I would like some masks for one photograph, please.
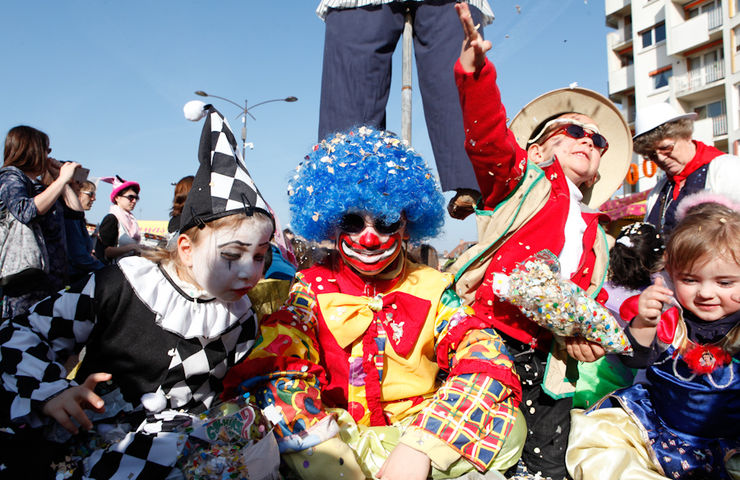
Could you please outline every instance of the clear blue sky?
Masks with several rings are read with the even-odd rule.
[[[117,175],[140,182],[142,199],[133,214],[141,220],[167,220],[173,192],[172,182],[197,170],[197,148],[202,123],[192,123],[183,118],[182,107],[198,90],[250,103],[293,95],[300,99],[297,103],[270,103],[256,108],[248,124],[248,139],[255,147],[247,153],[247,165],[262,192],[285,224],[289,221],[286,191],[287,177],[316,141],[324,26],[314,13],[318,0],[120,1],[109,0],[9,1],[3,3],[3,26],[0,30],[0,57],[2,61],[0,127],[2,135],[15,125],[28,124],[49,133],[55,158],[78,161],[91,170],[91,176]],[[510,117],[536,95],[574,83],[607,94],[607,78],[604,3],[596,0],[498,0],[491,2],[497,19],[483,31],[495,46],[489,56],[499,69],[499,85]],[[460,239],[475,240],[475,227],[472,218],[462,223],[448,218],[444,235],[431,243],[441,250],[452,249]],[[433,165],[418,89],[414,88],[413,146]],[[400,133],[400,44],[394,62],[394,80],[388,110],[388,128]],[[100,183],[98,201],[87,215],[89,221],[97,222],[108,212],[110,185]],[[240,130],[237,108],[214,99],[213,103],[227,116],[238,138]]]

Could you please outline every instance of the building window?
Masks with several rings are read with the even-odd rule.
[[[622,67],[627,67],[634,64],[634,59],[632,54],[631,52],[627,54],[620,54],[619,56],[620,62]]]
[[[645,48],[663,41],[665,41],[666,37],[665,23],[661,22],[653,27],[640,33],[642,41],[642,47]]]
[[[661,23],[657,25],[656,25],[654,29],[655,43],[658,43],[666,40],[666,32],[665,23]]]
[[[631,15],[625,16],[622,35],[624,41],[628,41],[632,39],[632,22]],[[736,1],[740,2],[740,0]]]
[[[648,47],[653,44],[652,43],[652,30],[648,30],[648,31],[643,32],[640,34],[642,39],[642,47],[644,48]]]
[[[657,89],[668,86],[670,77],[672,76],[672,66],[667,66],[654,71],[649,74],[653,81],[653,88]]]

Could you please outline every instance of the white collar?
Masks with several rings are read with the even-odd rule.
[[[577,204],[581,202],[583,198],[583,194],[579,188],[566,176],[565,177],[568,186],[571,198],[575,200]]]
[[[132,256],[120,259],[118,265],[140,300],[155,313],[155,321],[163,329],[188,338],[201,337],[208,338],[217,337],[244,318],[253,314],[250,300],[246,295],[236,302],[226,302],[215,298],[207,300],[190,297],[187,293],[204,293],[196,287],[178,278],[176,281],[167,277],[157,264],[141,257]],[[166,268],[169,275],[173,268]]]

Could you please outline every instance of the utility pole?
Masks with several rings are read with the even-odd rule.
[[[412,37],[413,30],[412,21],[412,17],[408,9],[405,16],[405,21],[403,34],[402,69],[402,100],[401,138],[407,145],[411,146],[412,118]]]

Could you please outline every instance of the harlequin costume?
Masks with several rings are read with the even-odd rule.
[[[663,313],[657,329],[656,339],[651,347],[642,347],[641,358],[651,364],[646,371],[648,383],[635,385],[615,392],[587,411],[574,410],[572,427],[567,456],[569,472],[575,479],[662,478],[678,479],[687,478],[720,479],[740,478],[740,322],[740,311],[709,324],[693,317],[692,313],[673,306]],[[623,318],[633,318],[637,311],[637,297],[633,297],[622,306]],[[624,477],[627,471],[633,476]]]
[[[608,267],[606,236],[599,224],[601,217],[596,208],[616,190],[628,167],[631,150],[629,129],[614,105],[597,93],[579,88],[557,90],[535,99],[521,111],[507,129],[507,117],[496,82],[496,70],[487,60],[485,65],[476,73],[466,73],[458,61],[455,70],[466,132],[466,148],[476,174],[482,196],[476,212],[478,227],[478,244],[463,254],[453,267],[456,277],[456,292],[501,333],[509,349],[516,355],[518,371],[523,385],[523,401],[529,406],[523,409],[530,430],[523,459],[533,472],[565,474],[564,455],[574,383],[573,375],[566,365],[567,354],[553,342],[551,334],[528,319],[515,306],[500,301],[492,292],[492,273],[509,271],[532,254],[546,249],[560,256],[567,243],[580,245],[582,252],[577,262],[572,262],[570,279],[602,303],[607,298],[602,289]],[[533,132],[546,121],[574,110],[594,119],[610,142],[610,150],[605,153],[599,168],[601,179],[591,188],[579,190],[566,177],[556,157],[537,165],[527,159],[526,144]],[[584,225],[580,230],[570,227],[571,218],[577,222],[579,214]]]
[[[129,257],[102,269],[83,280],[37,303],[28,314],[9,319],[0,326],[2,345],[0,356],[2,414],[14,431],[8,442],[27,439],[30,430],[36,432],[26,449],[43,449],[37,461],[54,460],[60,478],[73,474],[96,479],[163,479],[182,474],[172,471],[185,452],[193,447],[190,436],[202,413],[214,405],[222,388],[221,382],[229,368],[245,358],[257,335],[257,320],[247,296],[231,301],[222,300],[179,277],[174,263],[168,258],[157,263],[142,257]],[[225,118],[209,105],[200,144],[200,167],[193,186],[198,190],[197,205],[186,201],[182,224],[185,230],[228,215],[266,212],[262,198],[238,157],[236,143]],[[90,374],[98,372],[111,373],[111,381],[98,384],[95,391],[105,402],[104,412],[86,411],[94,430],[74,436],[41,410],[46,403],[69,388],[83,384]],[[263,480],[276,478],[279,460],[275,441],[273,455],[269,456],[271,435],[266,437],[260,460]],[[73,378],[69,378],[65,366],[68,357],[80,353],[84,346],[85,352]],[[60,459],[47,459],[43,448],[62,451]],[[34,450],[27,450],[20,455],[26,462]],[[242,198],[238,203],[229,203],[228,198]],[[11,472],[15,477],[30,467]],[[4,455],[2,464],[14,462]],[[212,180],[212,176],[222,180],[217,186]],[[56,448],[55,444],[66,444],[66,448]]]
[[[255,395],[265,412],[279,422],[278,441],[285,458],[304,478],[372,478],[399,441],[430,456],[434,478],[455,478],[470,470],[505,469],[516,463],[523,440],[525,426],[516,420],[520,387],[510,359],[497,333],[468,307],[463,307],[451,287],[452,276],[407,261],[403,253],[377,276],[362,275],[338,258],[298,273],[285,307],[264,321],[257,344],[247,360],[229,373],[225,382],[226,392],[238,385]],[[438,231],[437,219],[443,213],[441,196],[423,160],[391,135],[364,128],[323,141],[299,168],[295,179],[329,182],[320,189],[313,183],[292,183],[290,192],[305,197],[290,202],[297,207],[290,225],[309,239],[326,238],[336,225],[332,220],[351,210],[405,214],[411,241]],[[358,179],[369,184],[351,193],[345,186],[359,184]],[[397,194],[406,187],[417,196]],[[336,203],[325,200],[336,194]],[[428,194],[430,201],[417,201]]]

